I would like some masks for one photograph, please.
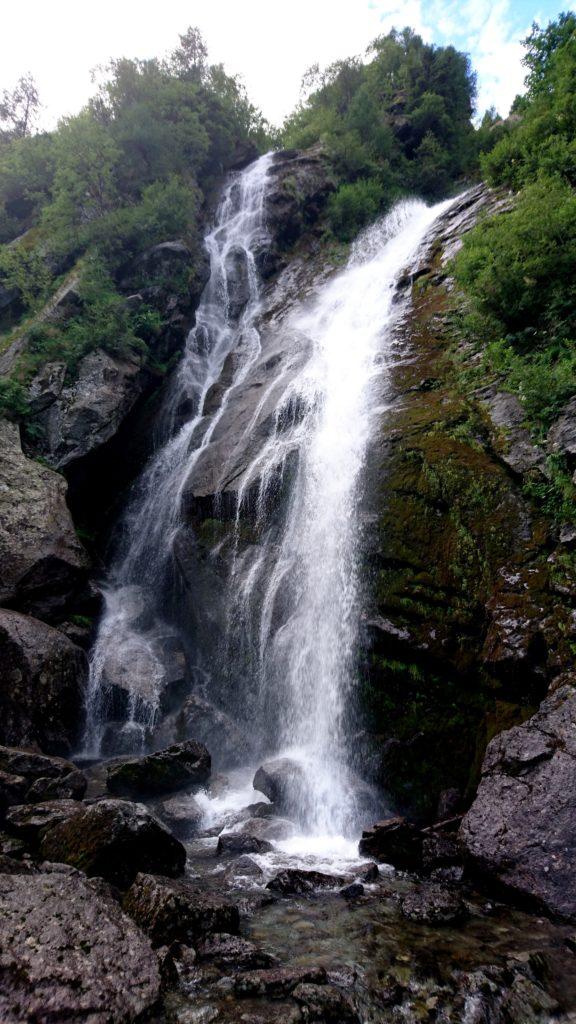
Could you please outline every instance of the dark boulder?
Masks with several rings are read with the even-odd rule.
[[[272,844],[266,840],[253,836],[240,833],[230,832],[219,835],[217,849],[217,855],[236,854],[265,853],[273,850]]]
[[[380,862],[388,863],[402,870],[411,871],[416,871],[420,869],[422,862],[422,840],[420,831],[405,819],[401,817],[393,817],[377,823],[369,829],[363,832],[359,845],[359,854],[371,857]]]
[[[203,818],[203,811],[192,795],[188,794],[179,794],[157,805],[155,810],[171,831],[181,839],[185,840],[197,832]]]
[[[467,914],[467,909],[459,894],[453,890],[439,883],[433,882],[417,887],[402,898],[400,902],[402,915],[409,920],[430,925],[444,925],[457,923],[465,918]]]
[[[574,865],[576,857],[576,688],[568,683],[561,686],[543,702],[538,712],[525,723],[502,733],[493,739],[487,749],[482,769],[482,778],[476,797],[461,826],[460,837],[473,866],[502,885],[564,918],[576,921],[576,890],[574,886]]]
[[[24,1022],[88,1021],[92,1024],[136,1021],[155,1004],[160,994],[160,977],[157,959],[148,940],[112,900],[105,900],[80,876],[53,873],[49,874],[0,876],[0,946],[2,950],[0,997],[0,1018],[4,1024],[20,1024]]]
[[[267,889],[286,895],[310,893],[320,889],[336,889],[344,883],[344,877],[324,873],[319,871],[288,868],[282,871],[267,884]]]
[[[216,754],[219,763],[232,767],[249,763],[253,752],[248,738],[231,717],[208,701],[194,693],[184,703],[177,717],[176,724],[177,736],[197,738]]]
[[[84,697],[87,673],[86,655],[57,630],[36,619],[5,609],[0,609],[0,743],[11,746],[37,746],[51,754],[68,754],[74,746],[81,730],[84,714]]]
[[[159,872],[173,877],[183,873],[187,853],[180,842],[141,804],[109,799],[86,806],[72,818],[62,822],[45,831],[41,839],[40,852],[44,859],[69,864],[80,869],[90,876],[98,875],[120,888],[127,888],[139,872]]]
[[[116,795],[131,797],[151,797],[204,783],[210,778],[211,764],[210,755],[204,746],[192,740],[187,740],[159,752],[113,764],[108,769],[106,782],[108,790]]]
[[[140,872],[126,894],[123,903],[124,909],[150,937],[156,946],[178,942],[192,945],[212,935],[220,933],[237,934],[239,927],[239,912],[236,906],[218,895],[197,888],[185,881],[173,881]]]
[[[236,827],[235,830],[244,834],[267,840],[274,841],[287,839],[294,835],[296,827],[292,821],[271,815],[253,817],[249,818]]]

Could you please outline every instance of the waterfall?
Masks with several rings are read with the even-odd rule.
[[[165,676],[166,640],[170,646],[170,633],[161,617],[162,598],[170,569],[173,542],[180,518],[181,487],[203,447],[208,444],[219,415],[204,423],[204,402],[211,387],[219,378],[227,356],[233,351],[237,362],[231,385],[239,384],[259,352],[259,335],[255,325],[259,299],[259,285],[255,258],[266,242],[263,213],[266,179],[272,155],[268,153],[228,183],[217,213],[215,226],[204,239],[210,260],[210,276],[197,311],[195,326],[188,337],[185,354],[167,401],[168,440],[155,455],[141,477],[123,521],[123,541],[103,589],[104,609],[90,663],[84,751],[93,755],[100,754],[105,722],[111,713],[110,704],[116,702],[125,721],[118,735],[112,737],[112,751],[143,749],[150,730],[157,721]],[[187,410],[188,420],[176,429],[182,407]]]
[[[275,708],[277,754],[297,761],[299,817],[306,830],[318,834],[350,834],[358,827],[357,784],[349,770],[346,719],[350,696],[355,684],[362,587],[359,570],[361,539],[359,509],[363,467],[386,389],[396,321],[401,307],[393,302],[397,278],[413,260],[431,223],[450,203],[428,208],[419,200],[401,201],[390,214],[362,234],[354,245],[346,268],[321,289],[308,307],[295,312],[286,328],[310,340],[310,357],[286,388],[277,410],[277,428],[248,467],[239,490],[239,504],[257,478],[262,510],[267,489],[291,450],[298,450],[298,461],[280,537],[272,532],[265,536],[250,565],[232,568],[229,598],[244,633],[252,632],[251,643],[258,649],[261,708]],[[273,733],[270,720],[259,727]]]
[[[218,461],[223,489],[233,480],[232,503],[215,494],[214,517],[221,514],[228,540],[217,540],[210,557],[225,560],[224,609],[214,630],[215,600],[193,600],[198,656],[188,687],[203,679],[202,697],[207,697],[248,735],[254,758],[281,757],[293,765],[298,821],[305,835],[351,836],[362,818],[358,800],[362,787],[352,770],[348,738],[358,660],[359,629],[364,597],[360,567],[363,470],[387,394],[400,305],[394,302],[397,278],[413,263],[431,225],[450,202],[430,208],[418,200],[403,201],[356,240],[345,268],[320,285],[307,301],[290,301],[274,327],[287,339],[288,358],[262,390],[257,367],[277,365],[266,345],[266,316],[257,267],[268,242],[264,214],[268,177],[273,156],[264,156],[229,183],[207,242],[211,270],[180,369],[167,398],[168,437],[142,475],[123,521],[123,540],[104,587],[105,608],[91,662],[85,751],[95,754],[145,749],[161,713],[167,680],[178,677],[178,644],[166,610],[174,600],[173,553],[179,537],[192,531],[185,512],[187,497],[207,460]],[[250,415],[235,416],[236,408],[249,393],[260,395]],[[218,381],[220,403],[205,401]],[[255,429],[271,401],[266,430]],[[243,443],[247,455],[239,471],[237,458]],[[105,723],[120,718],[109,739]],[[245,542],[245,523],[251,523],[251,540]]]

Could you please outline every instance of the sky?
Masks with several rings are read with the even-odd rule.
[[[113,57],[160,57],[177,45],[179,35],[190,25],[197,25],[204,36],[212,63],[223,63],[229,73],[241,75],[251,100],[277,126],[298,102],[303,72],[315,61],[324,66],[340,58],[364,53],[371,40],[393,27],[413,26],[428,43],[451,44],[469,53],[479,80],[478,113],[493,105],[505,116],[515,95],[523,89],[522,43],[534,19],[543,25],[574,4],[539,0],[314,0],[162,0],[90,0],[29,0],[25,3],[12,2],[2,11],[0,42],[0,89],[11,88],[22,73],[31,72],[36,80],[43,105],[42,123],[50,128],[59,117],[78,111],[93,91],[90,71]]]

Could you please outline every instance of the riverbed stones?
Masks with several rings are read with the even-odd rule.
[[[252,971],[239,975],[235,981],[235,993],[240,996],[266,996],[278,997],[290,994],[300,984],[304,983],[321,984],[325,983],[327,978],[325,969],[319,965],[309,967],[293,967],[258,970]]]
[[[43,859],[67,863],[82,870],[89,876],[98,875],[122,889],[130,886],[138,872],[158,872],[173,877],[183,873],[186,857],[185,847],[142,804],[112,799],[105,799],[82,808],[81,812],[47,830],[41,838],[40,852]]]
[[[17,747],[38,747],[47,754],[65,755],[70,753],[77,741],[84,717],[84,696],[87,674],[86,654],[60,632],[40,620],[6,609],[0,609],[0,743]]]
[[[131,797],[150,797],[205,783],[210,777],[211,759],[207,749],[201,744],[193,740],[187,740],[181,743],[175,744],[161,751],[138,758],[132,758],[111,765],[108,770],[106,783],[108,790],[116,795]]]
[[[239,912],[235,905],[217,894],[200,889],[183,880],[172,880],[145,873],[138,873],[123,902],[124,909],[150,937],[155,946],[178,942],[193,945],[209,936],[221,933],[236,934],[239,929]]]
[[[301,1006],[303,1021],[321,1021],[327,1024],[355,1024],[359,1019],[349,1001],[335,986],[326,984],[321,985],[308,982],[302,982],[292,991],[292,996]]]
[[[553,913],[571,920],[576,920],[576,890],[574,884],[574,865],[576,858],[576,687],[573,681],[561,686],[544,701],[536,715],[523,724],[501,733],[488,745],[482,769],[482,779],[475,799],[462,824],[460,835],[468,856],[475,868],[517,893],[538,903]]]
[[[250,970],[274,967],[278,965],[277,957],[258,948],[255,944],[237,935],[216,933],[199,942],[196,948],[199,961],[208,960],[238,970]]]
[[[154,1005],[160,995],[160,977],[157,959],[149,941],[115,903],[97,894],[82,877],[72,877],[59,873],[0,877],[0,946],[2,950],[0,997],[0,1018],[4,1024],[20,1024],[24,1021],[85,1021],[94,1024],[137,1020]]]
[[[458,892],[440,883],[430,882],[416,887],[401,899],[400,904],[402,914],[407,920],[430,925],[443,925],[454,924],[464,919],[467,914],[466,906]]]
[[[371,857],[380,862],[388,863],[402,870],[413,871],[418,871],[422,863],[422,840],[420,831],[403,817],[399,816],[383,820],[363,832],[359,845],[359,854]]]

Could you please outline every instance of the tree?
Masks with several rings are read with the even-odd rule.
[[[197,27],[190,26],[183,35],[179,35],[180,45],[173,51],[169,60],[170,71],[178,77],[188,81],[200,82],[204,80],[208,66],[208,51],[200,31]]]
[[[41,104],[40,103],[38,91],[33,76],[29,73],[20,78],[12,91],[4,89],[0,103],[0,138],[6,141],[27,136],[32,134]]]

